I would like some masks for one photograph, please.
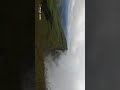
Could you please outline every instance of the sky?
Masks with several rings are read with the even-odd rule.
[[[53,61],[53,57],[50,54],[46,57],[45,58],[46,76],[46,78],[47,86],[48,90],[85,90],[85,0],[71,0],[69,1],[68,10],[68,23],[67,27],[68,33],[68,50],[66,52],[62,53],[61,52],[61,56],[57,58],[57,59]]]

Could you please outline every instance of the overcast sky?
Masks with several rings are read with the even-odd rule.
[[[63,53],[62,54],[60,58],[57,58],[58,64],[57,64],[53,61],[52,60],[52,56],[48,55],[50,56],[46,57],[46,61],[45,63],[47,70],[47,79],[48,83],[47,84],[49,89],[47,90],[85,90],[85,0],[70,0],[69,3],[68,25],[68,48],[67,52]]]

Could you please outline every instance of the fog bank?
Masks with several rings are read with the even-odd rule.
[[[69,1],[69,5],[68,12],[69,12],[68,17],[68,24],[67,28],[68,32],[68,50],[65,52],[61,54],[61,56],[54,61],[53,62],[53,58],[50,54],[46,57],[45,58],[46,75],[46,79],[48,90],[85,90],[85,0],[71,0]]]

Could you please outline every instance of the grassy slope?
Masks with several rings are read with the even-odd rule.
[[[67,48],[66,41],[63,29],[62,30],[60,18],[58,14],[57,8],[54,2],[54,0],[48,0],[48,6],[50,9],[52,13],[53,11],[52,15],[53,13],[53,19],[52,30],[50,27],[49,31],[50,29],[49,34],[48,38],[49,36],[48,41],[48,43],[51,44],[47,47],[52,48],[62,49],[60,48],[65,49]]]
[[[36,56],[35,64],[36,84],[36,90],[45,90],[45,83],[44,66],[43,53],[45,48],[53,48],[51,49],[55,48],[59,49],[63,48],[61,49],[67,49],[66,41],[65,38],[64,33],[60,24],[60,19],[58,15],[57,9],[53,1],[54,0],[48,0],[48,4],[47,4],[51,12],[53,12],[53,20],[52,29],[50,25],[51,25],[50,22],[47,21],[45,16],[43,12],[42,13],[42,19],[40,22],[38,19],[38,8],[37,8],[39,4],[42,1],[40,0],[35,0],[35,43],[36,49],[35,58]]]

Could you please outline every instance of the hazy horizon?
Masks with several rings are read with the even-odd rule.
[[[53,60],[51,55],[49,55],[46,57],[45,58],[46,73],[47,85],[48,90],[85,90],[85,0],[71,0],[69,1],[68,10],[68,23],[67,27],[68,33],[68,50],[65,52],[61,54],[61,56],[54,61]]]

